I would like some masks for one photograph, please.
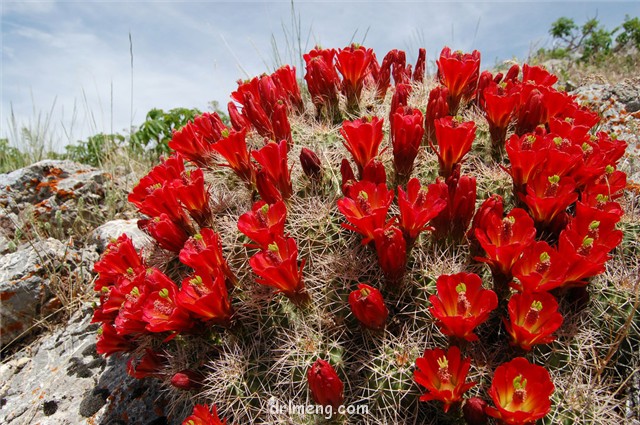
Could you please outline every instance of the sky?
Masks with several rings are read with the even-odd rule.
[[[272,71],[279,62],[300,66],[291,46],[307,51],[317,44],[327,47],[346,47],[352,40],[373,48],[380,60],[392,48],[405,50],[409,59],[414,62],[419,47],[426,47],[428,61],[433,62],[444,46],[465,51],[477,49],[481,52],[483,69],[514,57],[524,61],[529,53],[552,44],[548,31],[552,22],[562,16],[571,17],[579,24],[595,16],[609,29],[623,22],[625,15],[640,16],[640,1],[341,1],[294,1],[296,22],[292,22],[292,1],[80,1],[19,1],[1,0],[0,137],[8,137],[13,145],[21,142],[16,130],[24,127],[45,130],[55,149],[97,133],[126,133],[131,125],[140,125],[150,108],[194,107],[206,112],[211,101],[218,101],[224,108],[237,81]],[[274,51],[274,44],[278,48],[280,61]]]

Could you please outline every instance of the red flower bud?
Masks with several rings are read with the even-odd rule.
[[[307,177],[313,180],[319,180],[322,175],[322,168],[320,160],[315,152],[305,147],[303,147],[300,154],[300,160],[302,167],[303,171]]]
[[[486,425],[488,420],[487,414],[485,413],[485,409],[487,404],[484,400],[478,397],[471,397],[465,401],[462,409],[463,411],[463,416],[465,420],[467,425]]]
[[[195,390],[201,388],[204,377],[201,373],[190,370],[184,370],[174,374],[170,381],[171,385],[181,390]]]
[[[344,403],[344,397],[343,393],[344,387],[334,368],[327,362],[319,358],[311,367],[308,371],[307,376],[309,388],[313,399],[316,403],[325,406],[332,406],[335,410]]]
[[[388,315],[388,311],[384,303],[384,300],[380,291],[366,284],[358,284],[358,289],[350,293],[348,300],[352,311],[354,315],[365,327],[376,330],[384,328],[385,323]]]
[[[385,276],[387,283],[393,286],[397,285],[401,282],[406,270],[407,255],[406,248],[406,242],[400,229],[395,226],[386,226],[388,227],[378,229],[374,231],[374,238],[378,262]]]

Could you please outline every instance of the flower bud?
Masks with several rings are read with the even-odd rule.
[[[383,328],[388,316],[388,311],[384,303],[384,300],[380,291],[366,284],[358,284],[358,289],[352,292],[349,296],[349,304],[354,315],[365,327],[376,330]]]
[[[487,416],[484,410],[487,404],[484,400],[478,397],[472,397],[467,400],[463,406],[463,415],[465,420],[468,425],[483,425],[487,424]]]
[[[316,180],[320,178],[322,173],[322,169],[320,160],[315,152],[303,147],[300,154],[300,161],[304,172],[310,179],[314,179]]]
[[[173,375],[171,379],[171,385],[179,389],[184,390],[188,390],[199,389],[202,385],[203,376],[199,373],[191,370],[183,370]]]
[[[327,362],[319,358],[310,368],[307,375],[309,387],[313,400],[318,404],[325,406],[331,406],[335,409],[342,405],[344,400],[343,389],[343,384],[333,367]]]

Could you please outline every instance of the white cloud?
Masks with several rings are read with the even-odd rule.
[[[205,110],[209,101],[218,100],[224,106],[238,78],[258,75],[273,65],[272,36],[285,60],[290,60],[282,27],[291,32],[290,2],[79,2],[37,2],[25,4],[4,1],[2,13],[2,100],[0,114],[1,137],[9,132],[6,125],[10,102],[20,122],[27,122],[34,109],[47,110],[56,98],[56,122],[64,121],[65,128],[71,127],[73,106],[77,109],[74,138],[85,137],[97,131],[112,131],[121,131],[128,126],[131,118],[130,97],[131,76],[129,49],[129,32],[133,40],[134,66],[134,124],[139,124],[150,108],[197,107]],[[554,14],[549,13],[549,3],[477,2],[467,3],[419,2],[314,2],[296,2],[302,22],[301,48],[310,48],[318,42],[327,47],[342,47],[348,43],[357,29],[355,41],[361,41],[367,31],[366,46],[373,47],[380,59],[392,48],[405,49],[412,62],[421,43],[426,44],[428,60],[433,61],[444,45],[468,51],[474,48],[481,50],[485,66],[491,66],[495,59],[527,55],[531,41],[546,40],[549,23],[560,16],[573,16],[580,22],[599,7],[599,18],[610,27],[623,20],[625,4],[559,3],[553,6]]]

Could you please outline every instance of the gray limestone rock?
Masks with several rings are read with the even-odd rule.
[[[158,382],[150,379],[138,380],[129,377],[126,373],[126,361],[116,356],[106,359],[96,353],[96,334],[97,324],[91,324],[91,308],[85,305],[82,310],[76,313],[66,325],[43,337],[31,347],[15,354],[0,367],[0,423],[20,425],[33,424],[144,424],[154,423],[178,424],[177,420],[172,422],[165,417],[164,403]]]
[[[100,252],[104,251],[108,243],[123,234],[127,234],[131,238],[134,245],[138,250],[150,242],[149,236],[138,228],[136,219],[125,220],[121,219],[119,220],[112,220],[96,228],[92,233],[91,240],[96,243],[97,247]]]

